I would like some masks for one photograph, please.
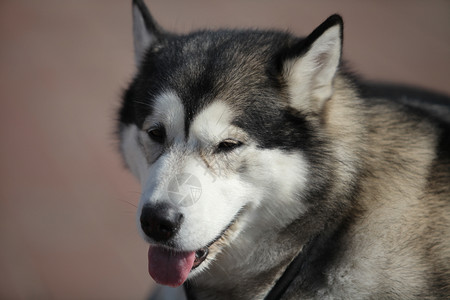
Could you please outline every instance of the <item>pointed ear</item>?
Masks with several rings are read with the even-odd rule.
[[[343,23],[342,18],[338,15],[332,15],[307,37],[292,47],[284,56],[282,69],[283,75],[287,83],[291,99],[291,105],[294,109],[319,112],[327,100],[330,99],[333,93],[333,85],[334,77],[339,67],[342,49],[343,29]]]
[[[134,41],[135,57],[136,65],[138,66],[141,64],[146,51],[150,46],[161,38],[163,34],[163,32],[153,19],[148,9],[143,0],[133,0],[132,10],[133,12],[133,27]]]

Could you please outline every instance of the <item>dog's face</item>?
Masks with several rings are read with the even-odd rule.
[[[120,114],[120,141],[122,154],[128,167],[139,179],[142,185],[142,194],[137,213],[138,226],[142,235],[151,245],[149,251],[149,272],[158,283],[174,286],[180,285],[189,275],[193,276],[205,269],[224,248],[239,240],[241,231],[254,226],[281,227],[306,211],[309,204],[301,199],[307,192],[307,184],[312,165],[310,157],[317,139],[312,133],[313,122],[305,115],[313,110],[306,103],[306,98],[328,98],[326,87],[311,76],[334,76],[335,70],[319,73],[325,64],[335,69],[340,56],[341,20],[330,21],[311,41],[299,40],[287,34],[270,32],[240,31],[199,32],[183,36],[164,34],[152,20],[142,1],[134,1],[134,24],[136,59],[139,69],[137,75],[126,92]],[[324,37],[312,59],[305,55],[306,49],[310,54],[320,36]],[[303,84],[301,88],[291,88],[299,81]],[[300,63],[298,52],[303,56]]]

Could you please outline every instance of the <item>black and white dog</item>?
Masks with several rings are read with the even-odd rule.
[[[142,0],[134,0],[133,5],[135,53],[138,71],[124,95],[119,117],[120,148],[127,165],[142,183],[142,194],[137,214],[139,230],[149,245],[148,258],[150,275],[160,284],[175,287],[185,284],[190,295],[196,299],[440,299],[450,297],[450,142],[448,98],[396,87],[365,85],[341,66],[343,23],[340,16],[334,14],[304,39],[279,31],[236,30],[200,31],[179,35],[167,32],[155,23]]]

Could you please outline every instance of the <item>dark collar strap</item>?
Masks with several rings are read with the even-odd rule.
[[[183,285],[184,290],[185,294],[187,300],[197,300],[197,298],[192,290],[190,283],[186,281]]]

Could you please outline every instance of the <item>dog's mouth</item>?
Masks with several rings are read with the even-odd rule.
[[[209,248],[207,247],[203,247],[203,248],[196,251],[195,250],[195,255],[194,264],[193,262],[192,270],[196,268],[205,260],[209,253]]]
[[[226,243],[230,236],[235,230],[235,226],[243,210],[242,208],[221,233],[221,234],[206,246],[194,251],[179,251],[159,246],[150,245],[148,252],[148,269],[151,276],[157,283],[173,287],[177,287],[184,283],[191,271],[197,268],[206,260],[209,255],[214,256],[218,254],[220,250]]]
[[[173,287],[176,287],[182,284],[187,278],[192,269],[197,267],[206,259],[209,249],[206,247],[196,251],[184,251],[182,252],[157,246],[150,245],[148,252],[148,269],[151,276],[157,283]]]

